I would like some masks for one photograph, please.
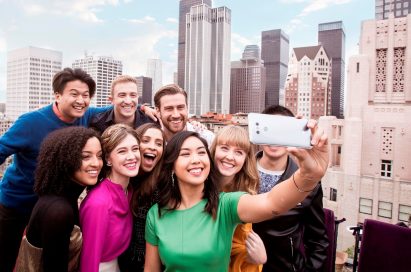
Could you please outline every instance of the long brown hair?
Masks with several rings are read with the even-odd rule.
[[[159,197],[158,208],[159,216],[161,216],[161,209],[164,208],[169,211],[175,210],[181,204],[182,196],[178,185],[172,181],[173,177],[176,183],[177,179],[173,173],[173,167],[176,160],[178,159],[182,145],[190,137],[195,137],[203,143],[210,161],[210,172],[204,184],[203,195],[203,199],[207,199],[207,203],[204,209],[204,211],[210,214],[215,220],[217,212],[219,198],[219,194],[216,182],[214,163],[210,154],[206,140],[199,136],[199,134],[195,132],[186,131],[182,131],[174,135],[167,145],[164,154],[164,162],[160,173],[158,186],[159,190]]]
[[[150,205],[157,186],[158,177],[162,167],[164,154],[165,144],[165,138],[164,133],[159,125],[155,123],[147,123],[140,126],[135,130],[140,139],[141,140],[146,132],[150,129],[157,129],[160,131],[163,138],[163,150],[161,158],[151,172],[147,173],[141,173],[142,169],[140,165],[139,175],[134,178],[134,189],[133,196],[131,202],[132,213],[136,216],[137,209],[139,206]]]
[[[216,150],[217,145],[222,144],[237,146],[246,152],[246,156],[243,167],[241,169],[234,177],[234,181],[229,187],[229,191],[235,192],[236,191],[243,191],[247,192],[251,194],[256,194],[258,190],[259,184],[259,178],[256,161],[254,148],[252,144],[250,143],[248,134],[246,130],[241,127],[233,125],[228,125],[218,132],[211,146],[210,151],[213,158],[214,158]]]

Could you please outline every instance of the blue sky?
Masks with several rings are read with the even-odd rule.
[[[85,53],[97,55],[107,55],[123,61],[123,73],[137,76],[146,74],[146,62],[148,58],[160,58],[163,62],[163,83],[171,83],[177,63],[177,47],[179,0],[4,0],[0,0],[0,101],[5,101],[7,51],[28,46],[33,46],[63,51],[63,66],[71,66],[73,60],[83,57]],[[358,52],[357,48],[360,32],[361,21],[374,18],[374,1],[370,0],[256,0],[252,1],[240,0],[213,0],[213,7],[226,6],[232,10],[232,31],[231,60],[238,60],[246,44],[260,44],[261,31],[282,28],[290,37],[290,48],[317,44],[317,29],[319,23],[341,20],[344,22],[346,33],[346,58]]]

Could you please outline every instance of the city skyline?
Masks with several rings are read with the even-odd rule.
[[[135,76],[145,75],[147,58],[160,58],[163,62],[163,84],[173,83],[173,72],[177,71],[178,25],[178,15],[179,1],[155,1],[147,2],[127,0],[81,1],[36,1],[28,0],[16,2],[0,0],[0,101],[5,101],[7,55],[8,51],[28,46],[32,46],[63,51],[63,67],[71,66],[73,61],[84,56],[85,52],[98,56],[106,55],[123,61],[125,73]],[[374,1],[346,0],[297,0],[259,1],[257,5],[250,5],[245,1],[215,0],[212,7],[225,6],[232,10],[231,60],[239,60],[245,45],[257,43],[260,47],[261,31],[279,28],[283,29],[290,37],[290,50],[294,47],[317,45],[317,24],[342,19],[346,28],[347,43],[346,52],[347,59],[357,51],[361,21],[374,18]]]

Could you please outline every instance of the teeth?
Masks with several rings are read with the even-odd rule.
[[[145,157],[149,157],[154,158],[156,157],[156,155],[149,153],[144,154]]]
[[[230,168],[234,167],[234,164],[229,163],[225,162],[222,162],[222,165],[226,167],[230,167]]]
[[[90,170],[86,172],[90,174],[92,175],[95,175],[99,172],[96,170]]]
[[[189,170],[190,173],[197,174],[201,173],[201,168],[197,168]]]

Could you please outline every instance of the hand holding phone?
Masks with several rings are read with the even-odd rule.
[[[304,119],[299,119],[292,117],[277,115],[253,113],[248,113],[248,126],[250,141],[255,144],[264,145],[289,146],[308,149],[311,148],[311,131],[307,127],[308,120]]]

